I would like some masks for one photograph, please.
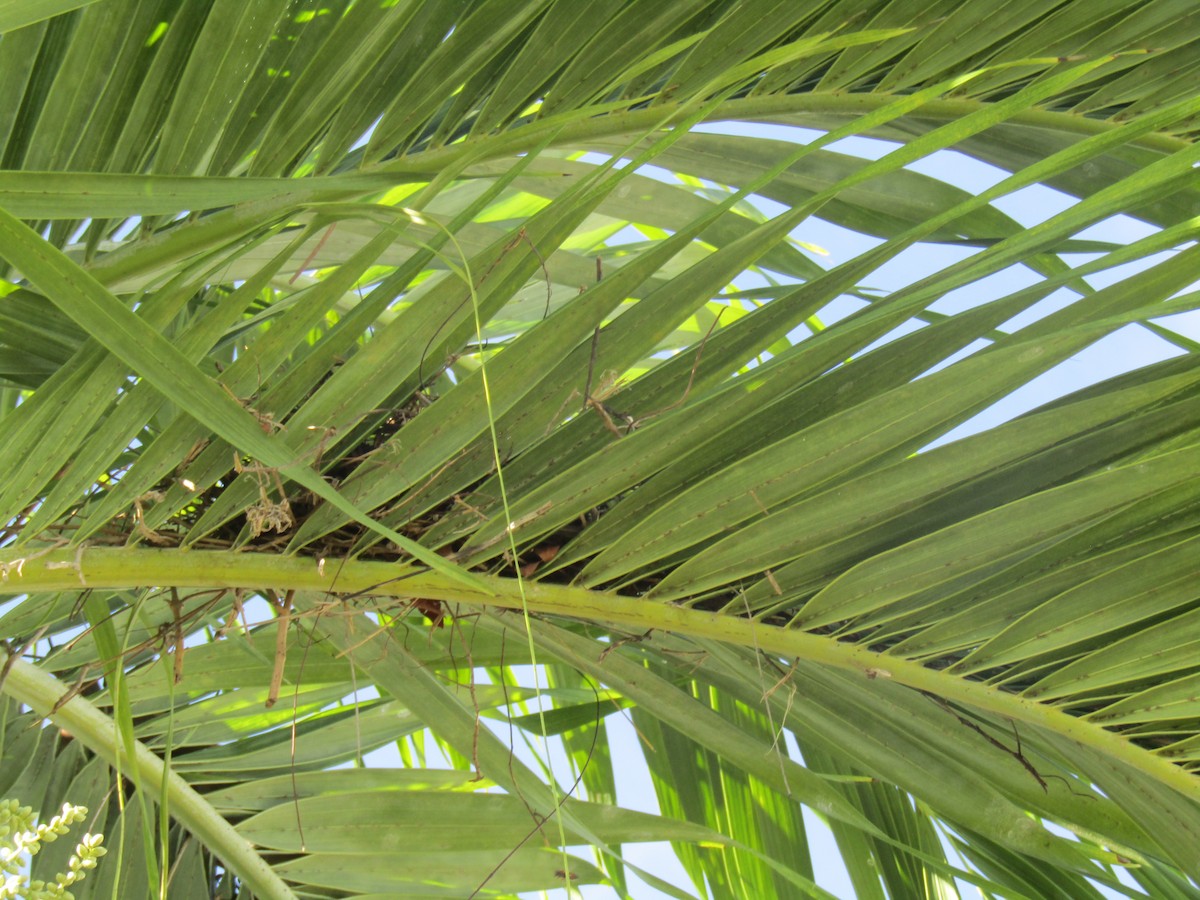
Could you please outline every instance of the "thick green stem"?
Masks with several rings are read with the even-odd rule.
[[[556,615],[643,631],[653,630],[709,639],[757,649],[783,657],[803,659],[862,674],[865,679],[885,678],[957,703],[1047,729],[1107,755],[1200,802],[1200,781],[1178,766],[1097,725],[1042,703],[902,659],[822,636],[725,615],[568,586],[526,582],[523,597],[513,579],[483,577],[487,591],[469,588],[426,570],[394,564],[217,551],[198,551],[91,548],[82,551],[62,550],[33,554],[22,562],[12,550],[0,555],[1,595],[88,587],[116,589],[154,586],[205,587],[324,591],[336,596],[359,594],[430,599],[482,607],[528,610],[535,615]]]
[[[196,837],[258,896],[275,900],[294,900],[296,896],[246,840],[210,804],[176,773],[167,769],[163,761],[140,742],[135,743],[133,759],[126,754],[115,722],[82,697],[75,696],[63,702],[70,690],[51,675],[19,658],[11,658],[0,649],[0,665],[8,670],[2,686],[2,691],[68,731],[85,746],[112,765],[120,759],[122,769],[138,786],[156,795],[166,776],[166,796],[170,814]]]

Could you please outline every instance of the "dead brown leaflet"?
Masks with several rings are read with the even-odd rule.
[[[1016,724],[1010,720],[1016,743],[1015,749],[1010,748],[986,732],[978,725],[957,712],[948,701],[941,697],[926,691],[919,691],[925,696],[944,709],[963,725],[978,734],[991,744],[1018,761],[1030,774],[1034,778],[1044,791],[1048,793],[1048,787],[1045,779],[1022,752],[1020,738],[1016,728]]]
[[[138,536],[157,546],[166,546],[176,544],[175,540],[160,533],[148,527],[145,523],[145,513],[144,502],[149,501],[158,503],[165,499],[165,495],[162,491],[152,490],[144,493],[140,496],[133,499],[134,511],[133,521],[134,529]]]
[[[448,614],[445,604],[441,601],[421,598],[416,598],[410,601],[410,605],[423,615],[429,622],[431,628],[443,628]]]
[[[468,502],[462,497],[461,493],[452,496],[452,501],[455,506],[461,507],[476,516],[480,524],[488,520],[488,516],[484,512]]]
[[[167,590],[165,601],[171,613],[171,621],[160,624],[154,637],[127,649],[127,656],[152,647],[157,647],[164,661],[169,651],[172,657],[173,680],[175,684],[181,683],[184,675],[185,641],[189,625],[213,610],[228,591],[224,589],[202,590],[181,597],[177,589],[172,587]],[[188,601],[212,594],[210,599],[185,611]]]
[[[191,463],[197,459],[210,442],[209,438],[201,438],[196,441],[184,457],[176,467],[175,471],[181,475]]]
[[[226,393],[231,398],[254,416],[264,433],[270,434],[283,429],[283,425],[275,418],[274,414],[269,412],[265,413],[259,411],[253,407],[254,397],[246,398],[240,397],[224,382],[220,382],[220,386]]]
[[[158,625],[151,636],[137,643],[124,647],[121,657],[131,657],[144,651],[157,650],[164,662],[169,652],[174,655],[173,663],[174,681],[180,683],[183,673],[184,639],[190,624],[211,612],[228,590],[223,588],[196,591],[181,597],[176,588],[172,587],[158,595],[165,596],[165,602],[171,613],[171,620]],[[68,649],[90,635],[97,625],[89,625],[65,645]],[[193,605],[190,610],[184,611],[188,601],[211,594],[207,601]],[[84,599],[89,592],[84,591],[76,605],[73,617],[81,611]],[[129,607],[123,607],[109,612],[104,621],[110,620]],[[116,661],[102,660],[101,666]]]
[[[294,597],[294,591],[289,590],[281,597],[274,591],[269,589],[263,592],[266,598],[276,612],[277,620],[276,643],[272,675],[265,704],[266,708],[271,708],[277,701],[286,662],[288,630],[292,616],[292,604]]]
[[[621,638],[614,642],[610,642],[601,652],[598,657],[598,661],[602,663],[607,658],[609,654],[623,646],[635,643],[640,643],[649,639],[653,633],[653,629],[649,629],[644,633],[640,635],[629,635]]]
[[[335,222],[326,229],[312,250],[301,265],[297,269],[288,282],[289,285],[293,284],[318,254],[330,237],[334,231],[337,223]]]
[[[224,639],[231,633],[234,623],[240,620],[242,625],[242,630],[248,641],[251,629],[246,619],[243,598],[243,590],[236,587],[233,591],[233,604],[229,615],[220,629],[216,633],[216,639]]]
[[[184,651],[183,604],[175,587],[171,587],[168,603],[172,613],[173,621],[171,626],[173,641],[173,649],[174,659],[173,676],[175,684],[179,684],[183,679]]]
[[[528,578],[533,576],[542,566],[551,562],[556,558],[561,549],[561,544],[544,544],[534,549],[535,559],[520,565],[520,572],[522,576]]]
[[[239,474],[247,472],[255,476],[259,493],[259,502],[247,508],[245,513],[252,537],[256,537],[268,531],[273,530],[280,534],[285,534],[296,524],[289,499],[286,494],[278,469],[253,463],[243,463],[239,454],[234,450],[234,470]],[[266,489],[272,482],[281,499],[278,503],[271,500]]]
[[[776,596],[783,596],[783,591],[770,569],[764,570],[764,575]]]

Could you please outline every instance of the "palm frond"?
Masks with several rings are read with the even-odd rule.
[[[824,874],[806,808],[828,824],[858,897],[953,896],[968,882],[990,896],[1198,895],[1200,712],[1196,707],[1197,350],[1197,12],[1181,2],[885,2],[424,0],[402,3],[46,2],[0,11],[0,415],[4,694],[0,787],[43,809],[83,802],[122,855],[74,893],[185,896],[500,896],[600,882],[629,897],[638,877],[672,897],[821,895]],[[1162,355],[983,429],[978,416],[1084,353],[1132,330],[1155,336]],[[801,225],[862,235],[863,253],[827,260],[793,236]],[[635,865],[628,844],[671,841],[689,888]],[[616,793],[627,759],[643,755],[660,813],[647,813]],[[1013,205],[1033,187],[1058,191],[1062,208],[1029,226]],[[965,189],[935,175],[963,156],[992,167],[993,182]],[[931,273],[886,290],[889,268],[922,254]],[[639,746],[606,745],[613,715],[630,717]],[[1117,241],[1103,226],[1122,216],[1140,223],[1137,238]],[[37,858],[37,872],[62,869],[59,851]],[[392,748],[388,766],[361,765],[377,748]]]

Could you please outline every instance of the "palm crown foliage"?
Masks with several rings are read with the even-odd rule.
[[[66,801],[90,807],[111,853],[75,896],[236,896],[494,896],[600,882],[627,893],[626,844],[670,840],[692,886],[657,884],[671,896],[753,897],[818,895],[803,806],[827,821],[858,897],[954,896],[969,883],[1001,897],[1200,896],[1200,614],[1194,569],[1200,521],[1198,347],[1172,324],[1198,303],[1200,11],[1184,0],[826,0],[101,0],[0,3],[0,359],[3,693],[1,793],[50,811]],[[931,445],[1006,395],[1131,322],[1172,343],[1174,356],[1074,393],[981,434]],[[621,807],[605,721],[631,718],[662,815]],[[789,235],[814,217],[873,238],[873,250],[827,262]],[[996,168],[994,186],[967,192],[909,167],[948,148]],[[871,290],[881,266],[937,245],[961,249],[958,260],[896,291]],[[1051,186],[1072,201],[1041,224],[1025,229],[994,203],[1029,185]],[[554,735],[566,755],[552,775],[512,754],[520,735]],[[1123,213],[1153,227],[1128,246],[1088,238],[1086,229]],[[841,152],[849,135],[888,141],[875,161]],[[404,767],[339,766],[393,744]],[[768,138],[751,123],[805,127],[805,141]],[[1022,328],[1010,323],[1053,294],[1059,307]],[[69,848],[47,845],[36,867],[59,872]],[[452,767],[426,759],[436,742]]]

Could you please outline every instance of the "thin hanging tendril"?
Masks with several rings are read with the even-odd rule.
[[[438,222],[411,210],[405,210],[414,221],[431,224],[443,231],[454,246],[462,262],[461,269],[453,262],[440,253],[434,251],[467,286],[472,306],[477,344],[481,349],[479,359],[479,370],[488,422],[493,459],[505,522],[512,521],[505,484],[485,359],[478,297],[466,255],[454,234]],[[536,649],[526,595],[525,580],[518,563],[516,543],[512,529],[506,529],[510,553],[513,559],[524,627],[534,678],[534,695],[538,702],[538,714],[542,745],[554,809],[558,809],[563,801],[554,771],[548,743],[548,734],[544,706],[541,701],[543,691],[536,654]],[[570,858],[567,852],[567,837],[561,816],[556,816],[559,844],[562,849],[564,870],[569,875]]]

